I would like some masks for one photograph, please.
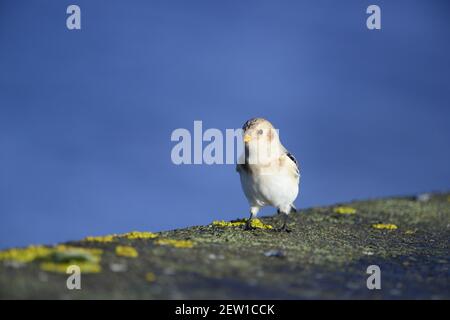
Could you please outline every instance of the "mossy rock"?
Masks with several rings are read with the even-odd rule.
[[[450,195],[440,193],[422,197],[403,197],[354,202],[332,206],[305,209],[291,216],[290,233],[280,232],[275,229],[281,222],[277,216],[261,218],[261,225],[273,226],[246,231],[241,223],[219,223],[157,233],[133,233],[133,236],[115,235],[96,237],[65,243],[68,248],[96,248],[101,261],[92,261],[92,257],[77,251],[48,254],[49,250],[38,249],[54,264],[54,268],[42,268],[42,262],[34,249],[35,258],[25,251],[0,251],[0,298],[75,299],[103,298],[190,299],[322,299],[362,298],[367,299],[402,299],[407,298],[450,299],[449,245],[450,241]],[[81,273],[81,290],[68,290],[66,286],[67,275],[63,271],[68,261],[75,264],[95,263],[94,272]],[[378,265],[381,270],[381,290],[368,290],[366,286],[368,265]],[[117,254],[117,246],[133,247],[137,253],[129,256]],[[23,252],[27,259],[17,260]]]

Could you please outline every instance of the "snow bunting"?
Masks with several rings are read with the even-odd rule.
[[[246,229],[251,229],[251,220],[256,217],[261,207],[268,206],[276,207],[279,214],[283,214],[283,224],[280,230],[288,232],[287,225],[288,214],[296,211],[295,206],[292,204],[298,195],[300,175],[297,162],[293,155],[286,150],[280,142],[278,132],[269,121],[261,118],[254,118],[246,122],[243,127],[244,151],[235,170],[239,171],[242,188],[250,206],[250,217],[247,221],[246,225]]]

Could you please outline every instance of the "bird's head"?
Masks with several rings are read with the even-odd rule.
[[[243,127],[243,138],[247,155],[251,157],[253,156],[257,156],[259,160],[264,159],[269,159],[279,155],[280,147],[281,146],[277,130],[274,127],[268,120],[261,118],[253,118],[246,122]]]
[[[243,132],[244,142],[246,145],[259,143],[264,142],[270,143],[274,141],[274,140],[278,140],[278,135],[277,131],[274,127],[268,120],[261,118],[254,118],[249,120],[244,124],[243,128]]]

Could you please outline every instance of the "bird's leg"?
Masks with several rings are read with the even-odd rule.
[[[287,226],[288,218],[288,214],[283,212],[282,215],[283,213],[283,225],[278,230],[278,231],[283,232],[291,232],[290,228],[289,230]]]
[[[253,226],[252,228],[251,220],[253,219],[251,215],[250,217],[246,222],[245,227],[244,225],[244,230],[251,230],[255,228]]]
[[[250,230],[254,229],[254,228],[251,223],[254,218],[256,218],[256,216],[259,210],[259,207],[253,206],[252,206],[250,210],[250,216],[245,225],[244,229],[246,230]]]

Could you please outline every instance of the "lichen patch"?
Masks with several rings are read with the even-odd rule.
[[[136,258],[138,257],[138,253],[136,249],[130,246],[116,246],[115,251],[116,255],[119,256],[132,258]]]
[[[376,229],[383,229],[390,230],[394,230],[398,228],[397,225],[393,224],[388,224],[380,223],[378,224],[373,224],[372,227]]]
[[[354,214],[356,214],[357,210],[354,208],[347,206],[338,206],[340,207],[335,207],[333,210],[335,213],[347,215]]]
[[[185,240],[167,239],[159,239],[155,241],[156,244],[161,245],[166,245],[171,246],[177,248],[191,248],[194,246],[194,242],[190,240]]]
[[[221,220],[217,221],[213,221],[212,225],[214,226],[226,228],[227,227],[237,227],[246,225],[247,219],[239,219],[241,220],[227,221]],[[251,225],[253,228],[262,229],[273,229],[272,225],[265,224],[259,219],[252,219],[251,221]]]

